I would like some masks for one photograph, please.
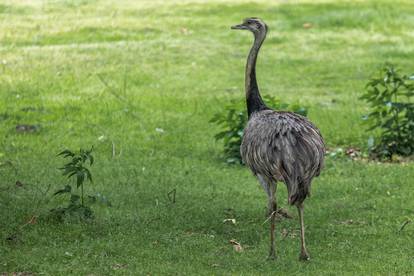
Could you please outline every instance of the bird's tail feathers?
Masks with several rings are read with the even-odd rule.
[[[301,182],[298,182],[294,183],[288,183],[291,184],[286,186],[291,187],[288,190],[288,203],[291,205],[298,205],[302,203],[306,198],[306,197],[310,196],[310,182],[309,184]]]

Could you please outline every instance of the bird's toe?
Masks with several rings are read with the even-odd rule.
[[[269,255],[266,260],[269,261],[275,261],[277,258],[278,257],[274,254],[269,254]]]
[[[310,259],[310,255],[306,252],[301,252],[300,257],[299,255],[299,260],[302,261],[309,261]]]

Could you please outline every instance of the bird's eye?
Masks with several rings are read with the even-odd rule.
[[[249,20],[248,19],[247,24],[252,24],[252,22],[253,21]]]

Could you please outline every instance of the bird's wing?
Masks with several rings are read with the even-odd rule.
[[[252,170],[256,174],[264,175],[270,179],[277,180],[292,184],[290,188],[293,189],[289,194],[294,193],[300,183],[310,183],[312,177],[319,175],[321,169],[323,165],[323,161],[325,150],[323,139],[318,129],[308,120],[304,117],[291,112],[278,112],[270,111],[263,111],[252,117],[245,129],[241,151],[244,161]]]

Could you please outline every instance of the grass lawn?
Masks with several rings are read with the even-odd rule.
[[[367,112],[366,105],[358,99],[368,79],[386,61],[392,62],[409,74],[413,71],[414,40],[414,5],[409,1],[333,1],[327,0],[261,1],[195,1],[25,0],[2,0],[0,8],[0,273],[25,272],[37,275],[220,275],[224,274],[243,275],[274,274],[336,275],[414,274],[414,223],[399,231],[405,220],[414,218],[413,182],[414,164],[383,164],[328,157],[322,175],[314,181],[312,197],[305,203],[305,221],[311,262],[299,263],[299,227],[295,208],[287,206],[285,186],[279,185],[278,203],[294,215],[294,219],[284,219],[277,224],[277,261],[265,261],[268,251],[268,224],[264,223],[266,196],[246,167],[225,165],[222,154],[223,145],[212,137],[220,130],[208,120],[232,99],[244,97],[244,65],[253,38],[246,32],[231,31],[229,27],[250,16],[261,17],[268,23],[270,32],[259,56],[257,74],[262,93],[274,95],[287,102],[299,101],[310,106],[309,116],[320,128],[330,148],[353,146],[364,148],[369,135],[362,123],[361,116]],[[49,210],[65,203],[64,198],[51,195],[68,182],[58,169],[64,161],[55,154],[66,148],[88,147],[95,145],[94,184],[85,186],[88,194],[100,193],[112,201],[112,207],[93,205],[97,218],[91,223],[58,223],[48,217]],[[37,125],[37,131],[29,133],[16,132],[16,125]],[[237,253],[230,243],[231,238],[240,242],[245,251]],[[176,189],[176,203],[168,199],[167,193]],[[236,225],[222,223],[225,218],[236,218]],[[37,217],[36,223],[27,223],[33,215]],[[310,23],[313,28],[304,28],[303,23]]]

